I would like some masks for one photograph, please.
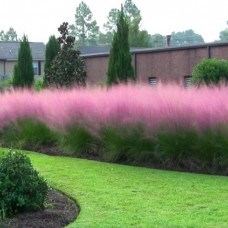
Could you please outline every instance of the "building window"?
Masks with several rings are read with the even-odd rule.
[[[36,62],[33,62],[33,67],[34,75],[39,75],[39,68],[38,61],[34,61]]]
[[[184,76],[184,87],[187,88],[191,86],[192,82],[192,76]]]
[[[156,87],[157,83],[157,78],[155,77],[149,77],[148,80],[149,80],[149,84],[153,87]]]

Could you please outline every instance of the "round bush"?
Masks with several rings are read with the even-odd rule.
[[[46,201],[48,191],[48,187],[47,183],[43,178],[39,176],[37,171],[33,168],[30,160],[27,156],[19,152],[9,151],[0,161],[0,199],[1,211],[4,211],[4,216],[11,216],[20,212],[29,211],[35,211],[40,209],[44,207],[45,199]]]
[[[198,84],[196,85],[205,84],[207,85],[212,84],[217,84],[221,81],[227,81],[228,79],[228,61],[222,59],[218,59],[212,58],[214,59],[206,59],[202,60],[199,64],[197,64],[193,71],[192,76],[193,84]]]

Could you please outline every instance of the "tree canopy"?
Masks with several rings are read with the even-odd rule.
[[[3,41],[18,41],[18,39],[16,31],[11,27],[10,27],[8,31],[4,32],[3,29],[0,33],[0,40]]]
[[[76,45],[79,46],[92,45],[96,45],[98,40],[99,34],[99,27],[97,24],[96,20],[93,19],[93,15],[91,11],[87,5],[82,1],[76,9],[75,18],[75,24],[70,25],[69,28],[70,35],[71,35],[75,36],[76,40]]]
[[[156,33],[156,34],[150,36],[150,46],[156,48],[161,47],[165,47],[166,45],[166,37],[160,34]]]
[[[190,44],[204,43],[204,40],[202,36],[196,33],[191,29],[180,32],[173,32],[171,33],[172,45],[175,46],[179,46],[183,45]]]
[[[221,31],[219,37],[221,42],[222,41],[228,41],[228,28],[224,29],[226,30]]]
[[[220,40],[218,41],[223,41],[224,42],[228,41],[228,27],[226,28],[219,33],[219,38]],[[228,21],[226,22],[227,24],[228,26]]]
[[[150,44],[150,36],[146,30],[141,30],[140,25],[142,19],[140,11],[136,5],[131,1],[133,0],[126,0],[123,6],[123,11],[125,15],[125,17],[129,26],[129,45],[132,47],[148,47]],[[119,11],[118,9],[111,9],[108,16],[108,21],[104,24],[104,28],[106,32],[106,37],[110,39],[109,41],[113,38],[114,34],[114,31],[116,31],[117,27],[116,27]]]

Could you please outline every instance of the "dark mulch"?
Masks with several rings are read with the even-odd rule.
[[[36,212],[24,213],[20,214],[13,218],[4,220],[4,224],[0,223],[0,228],[60,228],[64,227],[76,219],[79,212],[79,208],[74,201],[63,194],[55,190],[50,190],[48,195],[48,199],[47,206],[44,210]]]

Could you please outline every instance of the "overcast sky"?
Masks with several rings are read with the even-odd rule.
[[[141,26],[151,34],[159,33],[163,35],[169,34],[173,31],[177,32],[192,29],[203,37],[206,42],[211,42],[219,38],[219,32],[228,27],[227,23],[228,19],[228,0],[144,0],[133,0],[133,1],[141,12],[142,20]],[[29,41],[38,41],[46,43],[50,35],[54,34],[58,36],[57,29],[61,23],[65,21],[71,24],[74,23],[74,17],[76,9],[81,0],[0,0],[1,4],[0,23],[0,31],[2,30],[7,31],[11,26],[15,29],[19,37],[20,37],[24,34],[28,36]],[[106,22],[109,11],[113,8],[120,8],[121,4],[125,2],[125,0],[84,0],[92,12],[95,20],[102,29],[104,23]]]

